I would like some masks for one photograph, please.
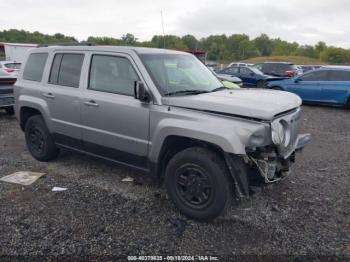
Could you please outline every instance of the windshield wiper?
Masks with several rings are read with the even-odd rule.
[[[210,91],[212,92],[221,91],[221,90],[225,90],[228,89],[224,86],[219,86],[221,87],[216,88]]]
[[[195,95],[204,93],[208,93],[210,91],[200,90],[181,90],[179,91],[169,92],[164,95],[167,96],[171,96],[179,94],[184,94]]]

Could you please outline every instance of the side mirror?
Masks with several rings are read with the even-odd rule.
[[[255,74],[256,73],[252,72],[251,71],[250,76],[255,76]]]
[[[298,78],[294,78],[294,83],[299,83],[300,79]]]
[[[135,81],[134,88],[134,98],[139,100],[143,102],[148,102],[150,98],[150,97],[145,87],[143,82],[137,81]]]

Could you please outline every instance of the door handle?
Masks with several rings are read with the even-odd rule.
[[[43,96],[47,98],[53,99],[56,97],[51,93],[43,93]]]
[[[98,104],[93,100],[88,101],[84,102],[85,105],[90,106],[97,107],[100,105]]]

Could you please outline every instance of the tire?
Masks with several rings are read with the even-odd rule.
[[[350,109],[350,96],[347,103],[347,108]]]
[[[209,221],[222,214],[228,205],[230,198],[234,198],[231,189],[233,188],[230,182],[228,171],[225,162],[218,155],[208,149],[196,147],[192,147],[184,150],[176,154],[169,162],[166,168],[165,177],[165,185],[169,196],[175,205],[182,213],[191,218],[204,221]]]
[[[264,88],[264,84],[265,84],[263,80],[259,80],[256,85],[256,87],[260,89]]]
[[[7,114],[11,116],[14,115],[14,109],[11,105],[11,107],[6,107],[5,110]]]
[[[39,161],[46,162],[54,159],[58,156],[59,151],[54,142],[52,137],[47,128],[42,116],[38,115],[33,115],[35,116],[30,117],[27,122],[25,126],[25,136],[27,147],[32,156]]]

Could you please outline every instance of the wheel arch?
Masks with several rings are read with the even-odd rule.
[[[206,148],[218,154],[224,158],[224,151],[221,147],[217,145],[207,141],[179,135],[168,135],[164,140],[161,148],[158,155],[155,167],[153,171],[157,177],[161,177],[164,173],[164,170],[172,156],[181,151],[191,147],[201,147]]]
[[[22,132],[23,130],[24,132],[26,124],[29,118],[35,115],[41,115],[46,123],[47,122],[45,119],[43,112],[39,109],[34,107],[28,106],[23,106],[20,108],[19,115],[19,121]]]

